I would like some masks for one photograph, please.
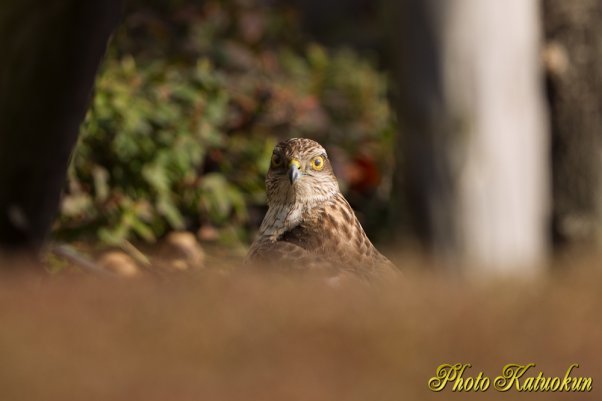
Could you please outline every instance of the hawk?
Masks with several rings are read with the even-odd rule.
[[[370,279],[383,273],[395,271],[395,266],[375,248],[365,233],[352,208],[339,190],[339,186],[326,152],[320,144],[312,140],[303,138],[294,138],[279,143],[275,146],[266,180],[268,210],[260,227],[258,236],[252,245],[246,259],[254,265],[266,265],[316,271],[329,275],[338,275],[344,273],[353,273],[363,278]]]

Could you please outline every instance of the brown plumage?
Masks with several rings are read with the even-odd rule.
[[[372,278],[382,273],[395,271],[395,267],[388,259],[378,252],[369,240],[349,204],[341,193],[326,152],[323,147],[313,140],[301,138],[293,138],[276,145],[266,180],[266,186],[269,209],[261,225],[258,236],[249,251],[247,258],[256,265],[264,265],[322,272],[327,275],[351,272],[365,278]]]

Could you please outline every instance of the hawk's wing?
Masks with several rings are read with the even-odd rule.
[[[347,272],[368,280],[398,270],[395,266],[375,248],[366,235],[351,207],[342,195],[338,194],[330,200],[315,207],[309,214],[305,216],[301,223],[283,232],[274,241],[274,236],[260,238],[252,245],[247,259],[259,266],[292,267],[302,270],[321,269],[326,274],[341,272]]]
[[[319,259],[321,268],[327,266],[331,269],[337,269],[343,271],[348,271],[363,277],[368,278],[375,274],[380,274],[389,270],[398,271],[394,264],[376,250],[368,239],[356,218],[354,217],[355,224],[349,232],[348,237],[339,231],[328,230],[327,224],[321,223],[317,228],[307,227],[303,224],[297,226],[281,235],[277,244],[290,244],[301,248],[315,259]],[[356,243],[353,239],[358,237],[360,241]]]
[[[274,242],[262,242],[254,244],[250,250],[247,259],[250,263],[259,266],[268,266],[273,267],[304,270],[327,269],[332,269],[331,264],[326,261],[323,256],[311,251],[311,249],[316,249],[312,245],[301,240],[302,236],[294,229],[287,232],[278,240]]]

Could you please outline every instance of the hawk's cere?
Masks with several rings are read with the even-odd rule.
[[[395,270],[395,266],[375,248],[367,237],[352,208],[341,193],[330,162],[324,148],[313,140],[302,138],[294,138],[282,142],[275,146],[266,180],[267,199],[269,208],[260,228],[258,237],[249,250],[248,259],[256,264],[264,264],[310,270],[318,270],[328,274],[337,274],[341,272],[352,272],[368,279],[376,274]]]

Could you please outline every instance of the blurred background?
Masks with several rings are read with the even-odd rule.
[[[496,377],[507,363],[537,364],[531,373],[563,377],[571,363],[581,364],[572,374],[593,379],[593,391],[583,394],[521,393],[519,398],[540,400],[597,399],[602,320],[600,255],[602,212],[602,1],[598,0],[381,0],[102,0],[3,0],[0,4],[0,351],[0,399],[5,400],[199,400],[382,400],[509,399],[514,393],[432,393],[426,385],[440,364],[472,363],[467,375]],[[279,140],[301,136],[315,139],[327,148],[343,191],[375,245],[405,272],[379,287],[350,282],[337,288],[318,281],[246,274],[239,266],[266,210],[264,180],[273,147]]]
[[[348,46],[329,46],[316,41],[301,28],[301,11],[289,5],[270,5],[259,2],[171,2],[154,5],[130,4],[110,45],[96,82],[94,99],[84,122],[68,175],[67,187],[53,237],[97,241],[112,245],[125,241],[153,243],[175,229],[191,231],[203,242],[225,246],[243,256],[267,209],[264,182],[274,144],[289,137],[312,137],[328,149],[342,186],[372,234],[382,234],[390,199],[394,157],[393,142],[397,128],[387,95],[390,85],[386,74],[378,66],[378,52],[365,55]]]
[[[43,6],[9,1],[1,12],[6,61],[2,69],[1,199],[0,242],[9,253],[19,249],[37,252],[44,243],[67,244],[94,257],[108,249],[119,249],[141,260],[172,232],[234,260],[241,260],[266,210],[264,180],[273,146],[282,139],[305,136],[319,141],[329,151],[342,189],[371,238],[382,248],[422,253],[452,271],[487,272],[534,272],[554,256],[569,249],[597,249],[602,218],[600,180],[600,36],[597,26],[601,5],[592,0],[582,0],[570,5],[557,1],[514,1],[504,5],[463,0],[442,7],[431,1],[394,3],[362,0],[312,1],[277,0],[169,1],[108,1],[86,6],[58,0]],[[19,18],[32,22],[18,25]]]

